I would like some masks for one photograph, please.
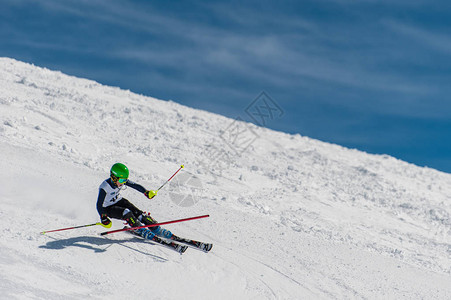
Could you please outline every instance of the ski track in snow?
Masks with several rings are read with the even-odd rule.
[[[0,243],[0,294],[8,299],[123,299],[138,295],[148,295],[153,299],[401,299],[451,299],[451,175],[427,168],[421,168],[386,155],[372,155],[296,135],[286,134],[247,124],[259,137],[240,156],[220,137],[234,120],[167,101],[163,101],[41,68],[6,58],[0,58],[0,144],[2,179],[0,183],[0,220],[2,236]],[[210,218],[166,226],[177,235],[214,243],[212,251],[207,254],[190,248],[182,255],[125,233],[102,237],[98,235],[104,228],[98,226],[41,235],[40,231],[98,222],[95,205],[99,183],[107,177],[110,166],[117,161],[125,162],[131,170],[131,178],[150,189],[157,189],[183,162],[186,172],[202,183],[202,188],[194,194],[199,202],[192,206],[181,207],[171,201],[170,193],[181,193],[175,185],[167,184],[151,202],[129,188],[122,195],[161,221],[210,213]],[[231,160],[227,163],[215,156],[216,149],[222,149]],[[123,224],[115,219],[114,228]]]

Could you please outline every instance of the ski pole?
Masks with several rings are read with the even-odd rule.
[[[209,217],[209,215],[204,215],[200,216],[192,217],[188,218],[180,219],[164,222],[141,226],[133,227],[128,227],[121,229],[103,232],[99,234],[101,235],[105,235],[113,233],[125,231],[134,230],[142,228],[154,227],[158,226],[163,225],[174,223],[187,221],[197,219]]]
[[[110,222],[109,227],[106,227],[109,225],[105,225],[99,222],[96,223],[78,226],[65,228],[52,230],[47,231],[43,231],[39,233],[41,234],[45,234],[50,232],[54,232],[68,230],[87,227],[98,225],[102,225],[101,226],[109,228],[110,226],[111,228],[111,224]]]
[[[181,165],[181,166],[168,180],[161,186],[156,190],[158,191],[166,185],[183,167],[184,169],[184,165]]]

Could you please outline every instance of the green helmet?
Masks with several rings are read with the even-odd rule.
[[[116,163],[111,167],[110,174],[113,178],[113,176],[117,179],[128,179],[129,175],[129,171],[127,167],[124,164],[120,163]]]

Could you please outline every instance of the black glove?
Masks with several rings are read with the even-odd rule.
[[[101,217],[101,223],[104,225],[102,226],[107,226],[111,224],[111,221],[106,214],[102,214]]]

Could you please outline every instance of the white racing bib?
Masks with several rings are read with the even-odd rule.
[[[122,187],[121,188],[115,187],[117,188],[112,188],[109,183],[105,180],[99,187],[99,189],[103,189],[106,193],[105,200],[104,200],[102,205],[103,207],[107,207],[112,205],[116,203],[122,199],[122,197],[120,194]]]

